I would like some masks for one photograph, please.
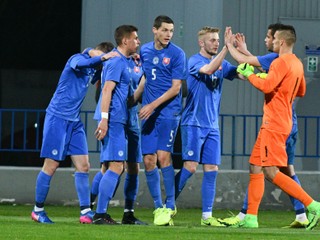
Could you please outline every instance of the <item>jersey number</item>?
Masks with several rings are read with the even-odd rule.
[[[216,76],[212,76],[212,86],[214,90],[218,85],[219,81],[218,83],[218,78]]]
[[[152,80],[156,80],[156,69],[152,69]]]
[[[170,138],[169,142],[172,143],[173,142],[174,134],[174,130],[171,130],[170,134]]]

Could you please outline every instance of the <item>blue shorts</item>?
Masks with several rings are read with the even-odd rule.
[[[141,142],[140,135],[140,128],[131,126],[133,127],[128,126],[127,129],[128,148],[128,157],[127,161],[130,162],[134,162],[138,163],[142,162]]]
[[[127,159],[127,138],[125,130],[125,125],[121,123],[115,122],[109,122],[108,130],[106,135],[102,141],[101,142],[101,148],[100,161],[101,163],[111,161],[126,161]]]
[[[128,109],[128,119],[126,128],[128,143],[128,157],[127,161],[130,162],[134,162],[138,163],[142,162],[141,142],[141,138],[139,120],[136,107]]]
[[[288,165],[292,165],[294,164],[295,154],[296,143],[297,141],[298,129],[297,124],[293,124],[291,133],[290,134],[286,142],[286,149],[288,160]]]
[[[159,150],[161,150],[169,152],[173,152],[174,143],[178,128],[179,124],[179,120],[163,119],[156,119],[151,117],[147,120],[142,121],[141,141],[142,153],[143,155],[156,153]]]
[[[53,159],[59,161],[63,161],[67,155],[88,155],[88,150],[87,141],[83,125],[81,121],[68,121],[47,113],[45,117],[44,125],[43,134],[42,146],[40,156],[42,158],[48,158]]]
[[[205,164],[220,165],[221,163],[221,150],[220,137],[220,133],[219,129],[214,129],[204,128],[193,126],[181,126],[182,150],[182,161],[195,161],[201,164]]]

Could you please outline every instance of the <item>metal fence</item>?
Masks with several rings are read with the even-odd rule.
[[[34,152],[38,154],[41,148],[43,123],[45,114],[45,110],[29,109],[0,109],[0,166],[6,155],[1,154],[6,152],[15,153],[19,153]],[[230,169],[236,169],[235,164],[237,157],[245,157],[246,160],[250,154],[260,127],[262,115],[243,115],[221,114],[220,119],[221,141],[221,150],[222,156],[230,157],[231,161]],[[296,152],[296,157],[305,158],[319,158],[319,144],[320,116],[298,116],[299,136]],[[81,111],[81,118],[84,124],[87,136],[89,149],[89,153],[96,153],[100,152],[99,143],[95,138],[93,134],[97,125],[96,121],[93,118],[94,111]],[[176,140],[174,156],[180,156],[181,146],[180,137],[177,136]]]

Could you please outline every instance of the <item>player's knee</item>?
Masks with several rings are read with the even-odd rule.
[[[189,161],[185,161],[184,164],[184,168],[185,168],[192,174],[194,174],[196,172],[198,164],[197,162]]]
[[[109,167],[108,169],[118,174],[118,175],[122,175],[122,174],[124,171],[124,162],[111,162],[109,163]]]
[[[277,168],[273,167],[265,167],[263,170],[264,174],[266,179],[272,182],[273,182],[273,180],[275,176],[279,171]]]
[[[167,167],[171,165],[171,163],[170,159],[159,159],[158,161],[161,168],[163,168]]]
[[[52,176],[53,176],[56,170],[59,166],[59,162],[51,159],[46,158],[44,162],[44,164],[42,168],[42,171],[46,173],[47,175]]]
[[[208,164],[204,164],[203,166],[203,170],[207,172],[216,171],[220,170],[219,169],[218,165]]]
[[[144,163],[145,169],[146,171],[150,171],[154,169],[155,168],[157,163],[156,160],[148,158],[144,158]]]
[[[83,164],[79,166],[76,167],[76,169],[77,171],[86,173],[89,172],[90,166],[90,165],[88,162],[87,164]]]

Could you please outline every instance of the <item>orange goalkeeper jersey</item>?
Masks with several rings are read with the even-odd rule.
[[[260,78],[253,74],[248,78],[252,85],[264,93],[265,97],[263,111],[263,117],[262,128],[264,128],[287,134],[289,134],[292,128],[292,104],[296,96],[303,97],[306,91],[306,83],[304,75],[303,65],[299,59],[293,54],[283,54],[273,61],[270,67],[267,78],[265,79]]]

